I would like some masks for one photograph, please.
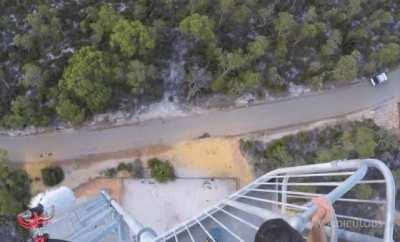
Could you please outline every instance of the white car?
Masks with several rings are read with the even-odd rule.
[[[388,78],[386,74],[386,73],[383,72],[383,73],[378,74],[371,78],[370,81],[372,85],[372,86],[376,86],[379,85],[388,80]]]

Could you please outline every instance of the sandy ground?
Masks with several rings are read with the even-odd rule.
[[[246,160],[241,154],[239,148],[239,138],[207,138],[181,143],[168,149],[160,149],[148,150],[123,159],[107,159],[102,161],[92,162],[77,161],[68,163],[63,165],[66,177],[62,184],[73,189],[83,184],[100,176],[101,171],[111,167],[115,167],[121,162],[125,162],[134,160],[138,158],[144,162],[144,167],[147,160],[155,157],[170,160],[174,166],[177,176],[183,178],[193,178],[191,177],[206,178],[212,177],[221,178],[237,178],[240,186],[246,185],[253,180],[251,169]]]
[[[45,168],[55,163],[54,162],[53,160],[44,160],[44,161],[33,163],[24,163],[23,165],[23,169],[25,169],[32,179],[32,183],[31,188],[33,194],[34,194],[45,191],[47,189],[48,189],[43,183],[41,179],[41,169]]]
[[[80,200],[93,196],[103,189],[108,190],[111,196],[122,203],[123,207],[136,218],[147,226],[154,228],[159,232],[164,231],[183,221],[192,217],[212,205],[218,202],[238,189],[238,187],[246,184],[253,179],[250,168],[239,150],[238,138],[207,138],[181,143],[168,149],[159,149],[147,150],[124,159],[112,159],[87,163],[78,161],[63,165],[66,177],[62,184],[73,189]],[[120,163],[140,158],[143,162],[154,157],[170,160],[173,164],[178,177],[176,181],[165,184],[159,184],[149,180],[117,179],[98,178],[101,171],[111,167],[115,167]],[[216,179],[207,179],[214,176]]]
[[[170,160],[173,164],[179,177],[233,177],[238,179],[240,186],[246,185],[253,180],[252,173],[250,167],[245,159],[241,154],[239,148],[239,138],[208,138],[206,139],[202,139],[180,143],[168,151],[158,154],[157,157],[164,159]]]
[[[177,179],[176,181],[165,184],[161,184],[155,183],[150,180],[124,180],[124,192],[122,201],[122,205],[126,210],[129,213],[143,224],[156,230],[157,234],[163,232],[186,220],[191,218],[207,208],[221,201],[223,198],[236,191],[236,184],[235,180],[229,179]]]

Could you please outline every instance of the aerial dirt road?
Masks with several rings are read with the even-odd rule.
[[[22,137],[0,137],[0,147],[8,150],[10,159],[16,162],[26,162],[40,160],[40,154],[44,152],[53,152],[54,159],[61,160],[82,158],[87,155],[120,151],[135,148],[139,148],[151,145],[169,145],[181,141],[195,138],[207,132],[213,136],[234,135],[261,130],[276,128],[330,118],[360,110],[373,106],[395,97],[400,97],[400,68],[398,70],[389,74],[389,81],[381,86],[374,88],[367,81],[342,89],[337,89],[320,94],[307,96],[266,104],[257,105],[245,108],[221,111],[209,112],[197,115],[163,120],[151,120],[138,124],[101,130],[80,129],[69,133],[56,133]]]

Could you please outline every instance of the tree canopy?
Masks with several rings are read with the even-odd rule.
[[[76,124],[91,118],[97,113],[120,111],[135,112],[145,104],[160,101],[165,93],[172,93],[173,99],[195,105],[201,101],[219,102],[212,98],[216,94],[225,96],[226,105],[232,105],[238,96],[252,94],[262,99],[266,93],[283,95],[291,83],[318,90],[327,85],[334,85],[338,82],[350,82],[357,78],[364,80],[384,70],[396,68],[400,63],[400,19],[400,5],[394,0],[291,1],[220,0],[152,1],[114,1],[71,1],[67,4],[27,1],[22,4],[15,1],[2,1],[0,8],[0,27],[2,31],[0,41],[0,125],[6,128],[24,128],[29,126],[58,125],[60,121]]]
[[[155,40],[151,28],[144,25],[139,21],[131,21],[123,19],[120,19],[113,28],[112,33],[110,39],[110,43],[111,47],[115,47],[119,49],[124,56],[130,57],[134,55],[145,55],[151,50],[155,48]]]
[[[80,23],[80,26],[83,31],[86,32],[92,31],[91,38],[94,43],[98,44],[108,36],[112,31],[114,27],[118,21],[121,17],[117,13],[111,6],[107,5],[102,5],[97,12],[96,9],[92,8],[87,9],[87,14],[88,14],[87,18]]]
[[[196,13],[187,17],[181,21],[179,26],[181,30],[181,31],[194,37],[198,39],[207,41],[211,43],[215,41],[216,39],[214,31],[215,25],[215,23],[207,16],[201,15]]]
[[[289,34],[293,32],[291,31],[295,28],[296,24],[293,15],[288,12],[281,12],[278,14],[278,18],[276,19],[274,24],[275,30],[278,34],[278,36],[281,36],[288,37]]]
[[[333,78],[338,81],[349,81],[353,80],[357,77],[358,71],[358,66],[357,61],[354,56],[350,55],[348,55],[340,58],[334,70],[333,71]]]
[[[83,47],[72,56],[59,84],[59,88],[63,91],[70,93],[84,103],[87,109],[93,112],[100,111],[105,109],[110,98],[112,90],[109,86],[112,78],[112,73],[111,64],[106,54],[91,47]]]
[[[128,67],[127,77],[126,75],[128,85],[132,88],[132,92],[135,93],[142,93],[144,88],[149,85],[147,83],[157,78],[157,74],[154,66],[150,65],[151,66],[146,66],[145,64],[137,60],[133,60],[128,63]]]
[[[28,14],[27,18],[28,30],[24,33],[15,35],[14,40],[14,44],[27,50],[35,52],[37,50],[42,51],[49,46],[53,46],[53,45],[61,40],[62,33],[61,20],[57,17],[56,10],[44,4],[40,4],[35,12]]]

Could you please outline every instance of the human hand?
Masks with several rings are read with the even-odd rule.
[[[328,200],[324,197],[316,197],[312,199],[312,202],[316,205],[317,209],[313,216],[311,220],[313,224],[321,224],[323,225],[328,224],[331,220],[334,213],[334,210],[332,206]]]

